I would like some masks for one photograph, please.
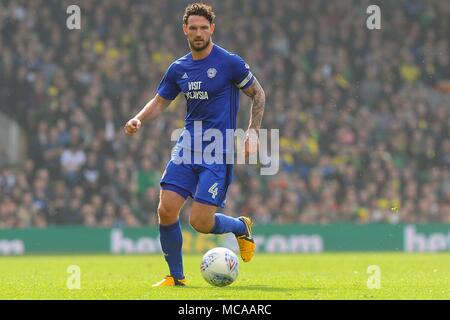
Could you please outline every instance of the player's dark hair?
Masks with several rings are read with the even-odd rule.
[[[215,18],[215,14],[211,6],[208,5],[203,3],[194,3],[188,5],[185,10],[183,18],[183,22],[187,25],[187,23],[189,16],[193,15],[202,16],[206,18],[209,22],[211,24]]]

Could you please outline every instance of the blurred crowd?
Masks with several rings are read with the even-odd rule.
[[[368,30],[366,25],[368,1],[321,1],[211,0],[217,16],[214,42],[244,58],[266,91],[266,110],[262,127],[280,129],[280,172],[273,176],[260,176],[258,166],[235,165],[235,182],[229,188],[225,213],[233,216],[250,215],[259,223],[328,223],[349,221],[359,223],[395,223],[450,222],[450,145],[449,132],[450,104],[448,95],[437,90],[439,82],[450,78],[450,2],[437,0],[408,0],[381,3],[381,30]],[[140,133],[130,139],[121,131],[125,122],[139,111],[152,96],[168,65],[189,50],[181,30],[182,16],[187,1],[169,1],[77,0],[81,10],[81,30],[68,30],[66,25],[68,1],[46,0],[22,1],[6,0],[0,2],[0,110],[17,120],[28,136],[27,159],[22,163],[11,163],[0,146],[0,228],[79,224],[102,227],[156,225],[160,178],[173,146],[170,136],[172,131],[183,126],[185,102],[181,94],[158,120],[144,125]],[[245,129],[249,118],[250,100],[242,94],[237,126]],[[188,202],[180,217],[187,221]]]

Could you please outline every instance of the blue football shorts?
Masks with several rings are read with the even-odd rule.
[[[227,190],[233,179],[233,164],[193,164],[179,163],[171,159],[168,163],[160,181],[161,189],[174,191],[186,199],[189,196],[197,202],[223,208],[225,207]]]

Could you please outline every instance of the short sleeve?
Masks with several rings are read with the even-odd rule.
[[[231,63],[230,67],[231,77],[232,82],[240,89],[245,89],[249,87],[254,81],[254,77],[251,72],[249,66],[240,56],[236,55],[231,55]]]
[[[159,85],[157,89],[157,93],[162,97],[167,100],[173,100],[176,98],[180,91],[180,89],[178,85],[175,80],[175,74],[174,70],[173,65],[171,65],[166,72]]]

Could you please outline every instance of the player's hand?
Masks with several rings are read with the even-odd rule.
[[[133,118],[126,123],[124,127],[125,134],[130,135],[130,136],[134,134],[138,131],[141,126],[141,122],[139,119],[135,118]]]
[[[259,142],[258,133],[256,130],[250,129],[246,132],[246,135],[244,143],[244,154],[246,159],[247,159],[252,155],[256,154],[258,152]]]

